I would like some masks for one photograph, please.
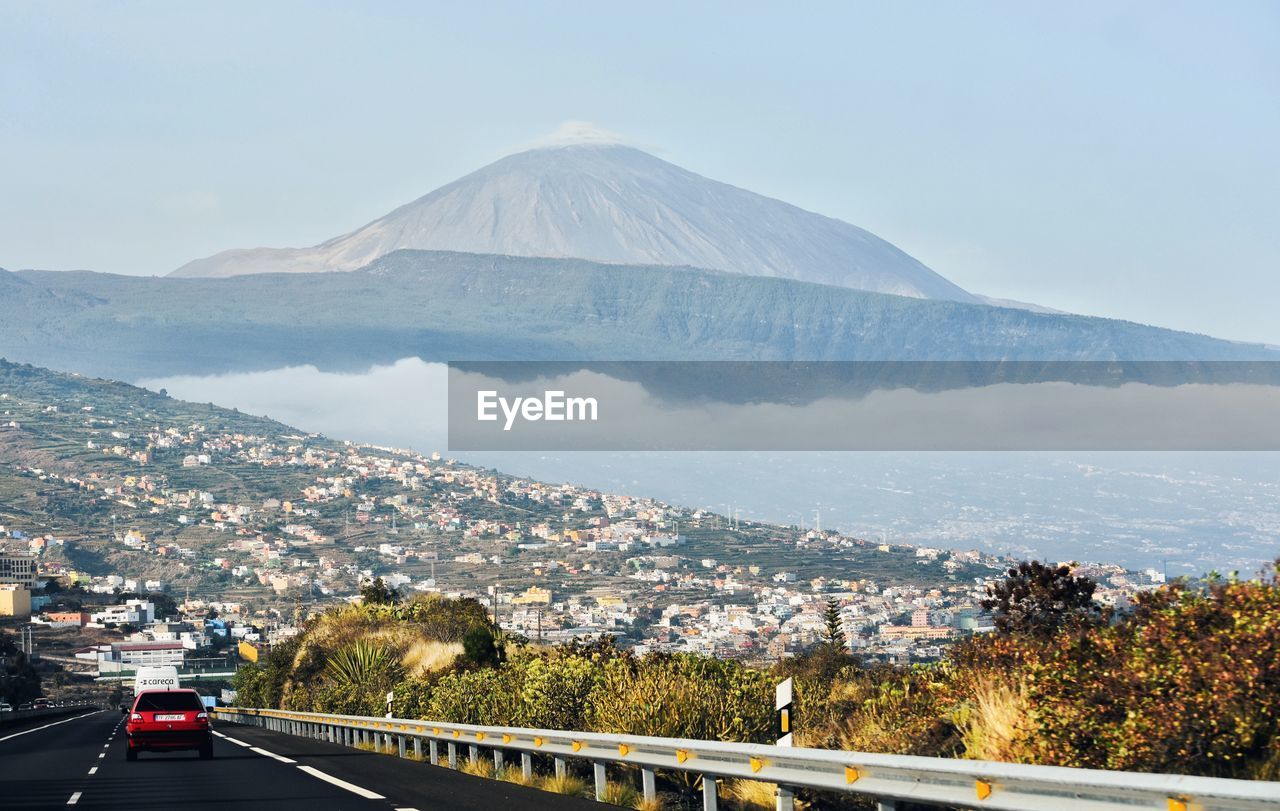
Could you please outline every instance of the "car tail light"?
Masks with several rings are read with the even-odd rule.
[[[143,717],[140,713],[132,712],[130,719],[132,721],[143,721]]]
[[[208,716],[207,712],[198,712],[195,717],[196,720],[203,720],[208,721]]]

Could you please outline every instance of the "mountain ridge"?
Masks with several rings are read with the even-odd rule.
[[[1262,347],[1115,320],[913,298],[730,273],[655,266],[619,266],[588,262],[442,252],[398,251],[352,273],[259,274],[220,278],[135,277],[82,272],[20,271],[21,284],[0,300],[0,354],[16,360],[123,379],[259,370],[309,364],[326,369],[357,371],[410,356],[430,360],[889,360],[1277,360],[1280,354]]]

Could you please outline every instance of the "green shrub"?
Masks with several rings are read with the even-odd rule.
[[[452,672],[441,677],[431,692],[426,718],[448,722],[485,725],[511,725],[519,715],[520,687],[516,671],[509,668]]]
[[[511,663],[508,667],[522,671],[520,725],[546,729],[586,729],[589,705],[601,673],[601,667],[589,659],[575,654],[550,659],[539,656]]]
[[[596,731],[630,734],[748,742],[770,742],[773,735],[773,683],[766,673],[732,662],[690,655],[653,655],[641,658],[621,657],[606,662],[599,684],[592,693],[589,711],[590,728]]]

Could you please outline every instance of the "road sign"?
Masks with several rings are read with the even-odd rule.
[[[792,714],[793,692],[793,682],[792,678],[788,678],[776,686],[775,697],[777,745],[782,746],[792,746],[792,740],[793,718]]]

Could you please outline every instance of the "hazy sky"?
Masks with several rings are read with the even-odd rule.
[[[162,274],[195,257],[231,247],[305,245],[345,232],[541,136],[568,119],[590,121],[686,168],[858,224],[886,237],[970,291],[1249,340],[1280,341],[1280,3],[1271,2],[853,3],[518,3],[24,3],[0,0],[0,266]]]

